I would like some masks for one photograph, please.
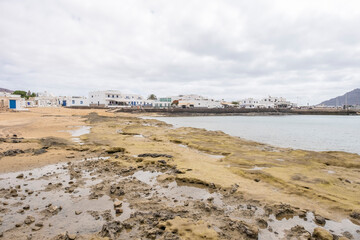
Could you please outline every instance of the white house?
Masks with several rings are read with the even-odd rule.
[[[152,103],[149,102],[141,96],[136,94],[124,94],[119,91],[115,90],[108,90],[106,91],[97,91],[91,92],[90,91],[88,100],[89,106],[111,107],[124,107],[139,106],[137,107],[144,106],[148,106]]]
[[[250,98],[245,98],[247,99],[243,99],[238,101],[239,103],[239,107],[242,108],[260,108],[261,106],[260,101],[258,99]]]
[[[86,97],[80,96],[61,96],[63,97],[58,97],[58,102],[59,106],[67,107],[84,106],[89,106],[88,100]]]
[[[46,92],[38,93],[36,97],[28,99],[30,100],[26,102],[26,107],[57,107],[61,105],[59,102],[59,98],[50,93]],[[33,102],[33,103],[31,102],[32,100]]]
[[[266,108],[289,108],[294,107],[297,105],[286,100],[286,98],[280,97],[272,97],[270,96],[266,98],[263,98],[260,102],[261,105]]]
[[[296,104],[292,103],[284,98],[282,97],[273,97],[269,96],[260,100],[252,98],[248,98],[240,100],[239,103],[239,107],[242,108],[290,108],[296,106]]]
[[[2,109],[21,110],[23,109],[24,102],[24,98],[23,100],[20,95],[15,95],[10,93],[4,92],[0,92],[0,108]]]
[[[178,107],[185,108],[223,108],[223,106],[220,101],[203,97],[199,95],[195,95],[191,94],[193,95],[180,95],[178,99]]]

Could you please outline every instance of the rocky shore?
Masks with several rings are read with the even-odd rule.
[[[0,138],[0,162],[3,163],[0,176],[0,238],[7,239],[344,239],[360,239],[359,187],[360,159],[359,155],[337,152],[315,152],[277,148],[232,137],[222,133],[189,128],[175,129],[170,125],[154,120],[146,120],[123,114],[109,114],[102,110],[96,113],[67,110],[47,118],[48,125],[43,127],[51,134],[29,133],[16,126],[8,126]],[[63,132],[72,122],[87,126],[92,129],[74,142],[71,135]],[[42,111],[32,124],[38,124],[45,117]],[[11,163],[18,164],[17,171],[11,167]],[[64,125],[59,124],[63,119]],[[24,159],[28,159],[29,166]]]

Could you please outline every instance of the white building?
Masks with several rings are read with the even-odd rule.
[[[174,99],[178,101],[178,107],[185,108],[223,108],[223,106],[220,101],[203,97],[199,95],[195,95],[191,94],[193,95],[181,95],[176,99]]]
[[[58,97],[58,102],[59,106],[68,107],[73,107],[78,106],[76,107],[83,106],[89,106],[88,100],[86,97],[80,96],[61,96],[63,97]]]
[[[135,106],[139,107],[146,106],[150,106],[151,102],[148,102],[151,100],[147,100],[142,97],[142,96],[135,94],[124,94],[119,91],[113,90],[109,90],[105,91],[98,91],[90,92],[89,94],[88,103],[89,101],[89,106],[112,107],[130,107]]]
[[[62,105],[59,102],[59,98],[57,97],[52,94],[45,91],[46,92],[38,93],[36,97],[28,99],[30,100],[26,102],[26,107],[58,107]],[[34,102],[31,102],[32,101]]]
[[[24,103],[24,99],[22,99],[20,95],[16,95],[6,92],[0,92],[0,109],[7,110],[5,109],[18,110],[23,110]]]
[[[262,107],[260,103],[261,101],[257,99],[251,98],[245,98],[247,99],[243,99],[238,101],[239,103],[239,107],[242,108],[260,108]]]
[[[239,107],[242,108],[287,108],[296,107],[296,104],[292,103],[284,98],[282,97],[273,97],[269,96],[260,100],[252,98],[248,98],[240,100],[239,101]]]
[[[296,107],[296,104],[292,103],[291,102],[286,100],[286,98],[280,97],[272,97],[270,96],[266,98],[263,98],[260,102],[261,105],[266,108],[287,108]]]

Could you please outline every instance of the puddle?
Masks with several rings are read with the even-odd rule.
[[[105,220],[102,216],[105,212],[114,219],[123,221],[130,217],[132,211],[125,199],[123,202],[123,214],[116,215],[113,205],[113,201],[109,196],[105,195],[96,199],[90,199],[91,188],[102,181],[104,179],[99,178],[91,171],[81,170],[81,178],[77,179],[71,179],[68,164],[60,163],[26,171],[8,173],[0,175],[0,220],[1,218],[0,231],[6,236],[6,231],[15,228],[16,223],[23,223],[27,216],[31,216],[35,218],[35,223],[41,222],[45,225],[38,232],[32,232],[31,227],[22,227],[21,232],[28,234],[38,234],[43,237],[50,237],[67,231],[71,233],[85,234],[94,233],[100,231]],[[61,211],[54,215],[49,217],[45,216],[46,209],[49,204],[62,207]],[[18,197],[6,197],[9,188],[17,190]],[[105,157],[87,158],[81,161],[101,160],[108,159]],[[72,193],[64,191],[74,184],[79,184]],[[27,204],[31,207],[21,213],[17,212],[23,209]],[[24,174],[24,178],[16,178],[20,174]],[[100,217],[96,220],[94,215],[98,214]],[[81,212],[81,214],[75,214],[75,210]],[[75,164],[74,169],[78,169]],[[29,191],[34,191],[30,195]]]
[[[133,135],[133,137],[138,138],[146,138],[141,134],[136,134],[138,135]]]
[[[71,138],[73,142],[78,143],[81,145],[85,144],[81,141],[80,136],[87,134],[91,133],[90,132],[91,127],[89,126],[71,126],[71,128],[76,128],[78,129],[68,130],[62,130],[58,132],[69,132],[71,134],[72,138]]]
[[[0,174],[0,218],[3,222],[0,226],[0,232],[4,232],[5,236],[7,230],[14,228],[16,223],[23,223],[26,216],[34,216],[37,222],[43,222],[45,226],[37,232],[32,232],[30,227],[22,227],[20,231],[26,234],[33,234],[35,238],[39,235],[43,237],[51,237],[69,230],[70,233],[87,234],[95,233],[101,230],[102,226],[106,221],[105,217],[109,216],[115,220],[126,221],[136,210],[129,207],[131,198],[125,199],[131,195],[125,195],[122,201],[123,214],[118,215],[114,212],[113,201],[107,194],[101,196],[97,199],[90,199],[91,188],[105,180],[104,176],[97,175],[96,171],[79,167],[75,162],[71,167],[81,174],[81,178],[70,179],[70,173],[68,164],[60,163],[26,171]],[[130,181],[136,184],[143,183],[149,186],[144,192],[135,185],[140,198],[151,200],[158,199],[164,204],[164,208],[169,207],[183,206],[189,202],[195,203],[199,201],[206,206],[214,205],[231,218],[242,220],[253,224],[257,217],[264,218],[265,211],[262,207],[246,205],[239,202],[231,202],[219,192],[210,192],[205,188],[179,184],[175,181],[165,182],[158,182],[156,178],[164,173],[140,170],[128,176],[121,176],[117,175],[107,176],[106,180],[112,182]],[[312,233],[314,228],[319,226],[314,222],[314,213],[308,212],[305,220],[297,216],[287,219],[277,220],[274,215],[270,215],[268,225],[273,229],[260,229],[258,239],[263,240],[284,238],[286,231],[297,225],[303,226],[306,230]],[[354,239],[360,239],[360,227],[345,218],[340,222],[327,220],[324,228],[337,235],[341,235],[346,231],[353,235]],[[43,212],[50,203],[56,206],[61,206],[62,210],[50,217],[45,217]],[[15,188],[19,184],[18,197],[5,198],[5,188]],[[63,190],[74,184],[80,184],[73,192],[68,193]],[[30,209],[21,214],[16,212],[29,203]],[[104,160],[108,157],[87,158],[81,161]],[[16,178],[21,172],[25,178]],[[253,212],[253,215],[245,215],[246,211]],[[256,170],[260,170],[264,168],[255,166]],[[35,191],[31,194],[27,194],[29,190]],[[79,211],[82,213],[77,215],[74,211]]]
[[[158,176],[162,174],[159,172],[144,171],[140,170],[140,171],[135,172],[132,176],[140,181],[149,185],[153,185],[157,183],[156,178]]]
[[[283,238],[285,234],[284,231],[289,230],[297,225],[303,226],[306,230],[312,233],[315,228],[320,226],[314,222],[314,214],[311,212],[309,212],[305,215],[307,220],[300,218],[297,216],[287,219],[285,218],[281,220],[277,220],[274,215],[269,216],[270,221],[268,221],[268,225],[273,229],[273,232],[268,231],[270,230],[264,229],[260,230],[259,236],[259,240],[278,239]],[[321,227],[327,230],[334,234],[341,236],[346,231],[350,233],[356,239],[360,239],[360,226],[355,225],[351,221],[347,219],[343,219],[341,222],[337,222],[329,220],[327,220],[325,225]],[[274,233],[277,232],[278,234]]]
[[[253,168],[249,169],[246,170],[253,170],[258,171],[268,168],[266,167],[262,167],[254,166]]]

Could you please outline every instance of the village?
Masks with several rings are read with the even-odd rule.
[[[282,97],[273,97],[269,96],[261,99],[247,98],[236,101],[228,102],[224,100],[217,100],[193,94],[163,97],[157,98],[153,93],[146,98],[137,94],[126,94],[116,90],[108,90],[106,91],[95,91],[89,92],[88,97],[82,96],[56,96],[47,92],[29,94],[26,96],[22,96],[16,93],[20,91],[13,92],[9,91],[0,92],[0,109],[4,110],[8,109],[17,110],[25,110],[29,108],[40,107],[73,107],[96,108],[228,108],[226,107],[238,108],[294,108],[298,105],[289,101]]]

